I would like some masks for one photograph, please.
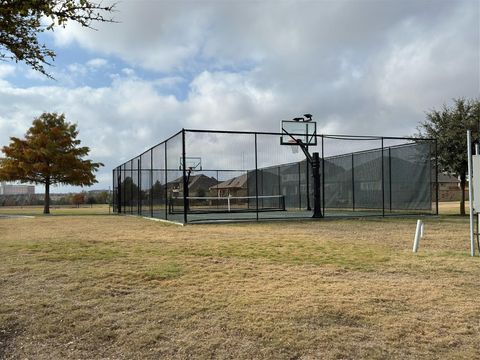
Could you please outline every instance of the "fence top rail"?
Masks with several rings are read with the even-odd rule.
[[[334,138],[345,140],[370,140],[393,139],[419,141],[433,141],[436,139],[434,138],[404,137],[385,136],[367,135],[356,135],[334,134],[316,134],[315,137]],[[184,129],[185,132],[200,133],[237,134],[254,135],[254,134],[261,135],[276,135],[280,136],[283,134],[280,132],[266,132],[252,131],[230,130],[220,130],[198,129]],[[291,134],[294,135],[305,135],[303,134]]]

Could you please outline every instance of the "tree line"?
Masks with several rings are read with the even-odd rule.
[[[111,202],[111,194],[107,191],[91,193],[83,191],[84,192],[76,193],[63,194],[59,196],[51,196],[50,203],[53,206],[78,206],[86,204],[90,205],[99,204],[107,204]],[[16,195],[0,195],[0,206],[25,206],[44,205],[45,198],[45,194],[18,194]]]
[[[43,184],[45,188],[44,205],[44,213],[49,214],[50,201],[49,190],[51,185],[58,184],[82,186],[90,186],[97,182],[95,173],[104,164],[85,159],[91,149],[80,145],[80,141],[77,137],[78,133],[77,126],[66,121],[64,114],[44,113],[33,121],[32,127],[27,130],[24,139],[12,137],[9,145],[2,148],[5,157],[0,160],[0,181],[19,181],[25,183]],[[466,131],[471,130],[475,141],[480,144],[480,99],[454,99],[452,106],[444,105],[441,110],[434,109],[426,113],[426,120],[419,124],[417,136],[421,138],[437,138],[437,145],[438,171],[450,174],[458,177],[462,193],[460,204],[460,214],[465,214],[465,193],[467,174],[467,158]],[[77,205],[84,204],[105,203],[102,199],[82,193],[63,200],[63,204],[72,204]],[[7,200],[13,203],[13,198]]]

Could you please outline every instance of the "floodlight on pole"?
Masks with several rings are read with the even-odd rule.
[[[307,119],[303,121],[307,122],[312,121],[312,119],[313,115],[311,114],[307,114],[309,113],[302,115]]]
[[[302,117],[296,117],[292,119],[292,120],[297,122],[306,120]]]

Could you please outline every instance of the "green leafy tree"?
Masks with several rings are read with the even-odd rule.
[[[434,109],[426,113],[426,120],[419,125],[420,137],[429,137],[437,139],[437,144],[439,171],[446,172],[459,177],[460,181],[461,194],[460,207],[460,214],[465,216],[465,192],[468,169],[467,154],[466,131],[471,130],[474,139],[480,140],[480,99],[453,99],[453,105],[449,106],[445,105],[439,110]]]
[[[152,196],[156,199],[161,200],[159,201],[164,201],[165,190],[165,186],[161,184],[159,180],[157,180],[152,187]]]
[[[107,18],[104,14],[113,12],[115,4],[105,6],[100,3],[96,3],[90,0],[0,0],[0,59],[5,60],[23,61],[32,68],[51,78],[43,66],[50,65],[50,61],[54,60],[55,52],[47,47],[39,41],[38,35],[46,31],[52,31],[58,26],[64,27],[70,21],[78,23],[84,27],[91,28],[92,22],[113,22],[112,18]]]
[[[90,148],[79,146],[81,141],[76,139],[78,134],[77,125],[66,122],[64,114],[44,113],[33,121],[32,125],[25,135],[25,139],[12,137],[9,145],[2,148],[5,158],[0,160],[0,180],[7,181],[19,181],[45,185],[44,213],[48,215],[50,204],[50,189],[51,185],[59,184],[81,186],[89,186],[97,182],[94,173],[102,164],[83,159],[89,152]]]

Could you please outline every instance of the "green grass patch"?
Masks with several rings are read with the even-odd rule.
[[[236,258],[265,261],[278,264],[301,265],[333,265],[345,269],[349,269],[371,271],[379,265],[390,261],[390,255],[387,248],[379,246],[346,244],[342,242],[327,241],[320,244],[305,240],[296,242],[292,242],[279,240],[277,243],[257,241],[228,241],[212,244],[207,241],[199,247],[192,247],[170,250],[169,254],[173,256],[181,254],[187,256],[222,258]]]
[[[61,261],[74,261],[113,260],[127,255],[125,253],[115,248],[109,246],[104,243],[91,243],[69,240],[70,241],[52,242],[46,242],[30,244],[26,245],[25,248],[29,254],[34,254],[39,261],[50,261],[54,262]]]
[[[158,264],[154,266],[151,266],[143,272],[143,277],[147,280],[168,280],[180,277],[183,272],[182,267],[176,263],[167,263],[163,264]]]

